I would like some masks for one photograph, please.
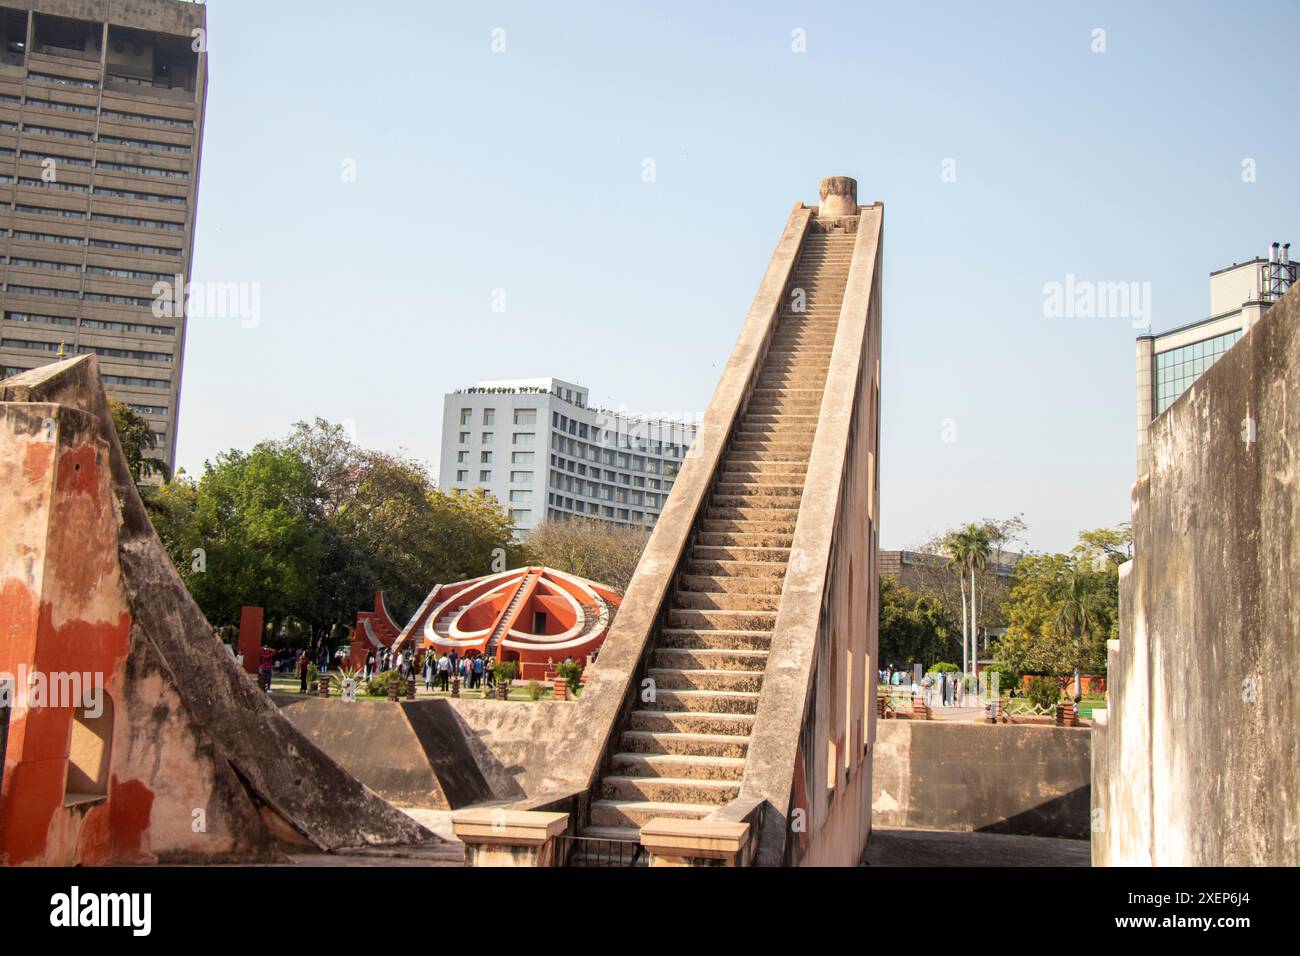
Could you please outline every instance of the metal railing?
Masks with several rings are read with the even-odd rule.
[[[635,867],[639,865],[648,865],[648,853],[640,841],[567,835],[555,837],[557,858],[562,861],[564,866],[577,867]]]

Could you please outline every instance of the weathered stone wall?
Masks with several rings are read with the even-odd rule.
[[[389,802],[404,807],[459,809],[484,801],[520,800],[536,794],[552,758],[554,743],[582,712],[582,702],[532,702],[462,699],[345,702],[304,696],[275,695],[289,721],[335,761]]]
[[[1093,862],[1102,865],[1300,865],[1300,744],[1295,676],[1300,668],[1300,291],[1294,288],[1150,427],[1151,470],[1132,487],[1134,558],[1121,572],[1121,637],[1109,649],[1109,710],[1098,715],[1093,761]]]
[[[890,720],[877,723],[872,774],[872,824],[882,826],[992,832],[1086,839],[1089,831],[1089,811],[1091,732],[1088,728]]]
[[[272,841],[254,806],[171,686],[157,656],[145,642],[136,640],[117,557],[117,516],[111,489],[108,448],[99,436],[97,419],[83,412],[52,404],[0,404],[0,617],[0,672],[20,682],[25,671],[41,682],[15,699],[0,807],[0,859],[11,864],[36,863],[88,864],[259,857],[272,853]],[[102,749],[108,764],[97,787],[78,779],[70,757],[77,707],[102,712]],[[39,695],[37,686],[51,692],[57,674],[82,675],[81,694],[74,700]],[[94,704],[96,681],[102,689],[101,703]],[[78,766],[104,765],[82,759]]]
[[[75,703],[30,701],[14,709],[0,795],[0,862],[73,864],[238,859],[274,854],[283,840],[329,850],[364,845],[433,841],[433,835],[359,783],[292,727],[224,648],[186,590],[154,532],[122,455],[93,355],[18,374],[0,385],[0,671],[56,673],[78,671],[101,675],[106,695],[103,715],[79,714]],[[86,742],[91,761],[78,758],[79,741]]]

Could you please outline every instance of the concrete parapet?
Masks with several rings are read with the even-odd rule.
[[[544,867],[556,865],[555,839],[568,829],[569,814],[560,812],[524,811],[493,807],[484,807],[459,811],[452,816],[453,833],[466,845],[466,866],[486,867]]]
[[[687,866],[710,865],[737,866],[748,865],[751,846],[750,825],[706,818],[700,820],[659,817],[651,820],[640,828],[640,842],[651,853],[651,866]]]

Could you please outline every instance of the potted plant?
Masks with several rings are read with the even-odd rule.
[[[556,677],[564,680],[567,684],[570,695],[575,696],[581,685],[582,666],[573,661],[565,661],[556,668]]]
[[[499,700],[507,700],[511,683],[519,676],[519,665],[517,661],[502,661],[497,663],[495,669],[497,696]]]

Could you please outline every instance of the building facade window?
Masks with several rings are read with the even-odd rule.
[[[1235,330],[1219,336],[1164,352],[1156,354],[1155,383],[1156,413],[1160,414],[1190,387],[1192,383],[1242,336],[1241,330]]]

